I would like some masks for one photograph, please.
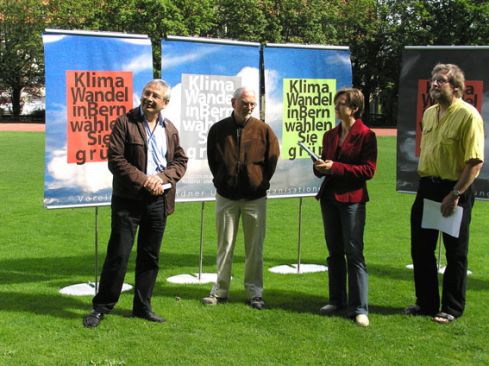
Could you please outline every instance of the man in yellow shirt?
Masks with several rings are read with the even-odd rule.
[[[477,110],[471,105],[462,100],[465,80],[463,71],[457,66],[452,64],[437,64],[432,71],[430,95],[436,103],[424,112],[422,124],[421,152],[418,167],[420,179],[417,194],[411,210],[411,252],[414,268],[414,277],[416,297],[416,304],[408,307],[405,312],[410,315],[430,315],[437,323],[449,323],[463,314],[465,303],[468,244],[472,205],[474,204],[474,196],[472,184],[482,168],[484,156],[484,135],[482,118]],[[450,216],[458,205],[464,209],[458,238],[443,233],[447,264],[443,279],[443,286],[440,312],[440,300],[435,251],[439,231],[421,228],[424,198],[440,202],[442,216]]]

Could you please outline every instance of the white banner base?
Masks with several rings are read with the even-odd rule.
[[[293,274],[323,272],[327,271],[328,267],[323,265],[311,264],[300,264],[300,266],[297,264],[291,264],[289,265],[282,265],[269,268],[269,271],[273,273],[284,274]]]
[[[66,295],[75,296],[95,296],[95,282],[88,282],[86,283],[82,283],[68,286],[63,288],[59,290],[59,293]],[[131,285],[124,283],[121,292],[128,291],[132,289]]]
[[[198,273],[193,274],[185,274],[177,275],[167,278],[167,282],[178,284],[198,284],[215,283],[217,280],[217,273],[201,273],[200,278]]]
[[[444,266],[440,268],[439,267],[438,272],[440,274],[444,274],[446,267],[447,266]],[[406,265],[406,268],[412,270],[413,270],[413,264],[410,264]],[[472,271],[468,270],[467,271],[467,275],[471,275],[472,273]]]

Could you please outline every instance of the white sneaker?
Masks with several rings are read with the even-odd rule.
[[[360,326],[365,327],[369,326],[369,320],[367,315],[365,314],[358,314],[357,316],[356,314],[355,320],[356,324]]]
[[[330,315],[337,311],[338,309],[339,308],[335,305],[331,304],[328,304],[320,308],[319,312],[323,315]]]

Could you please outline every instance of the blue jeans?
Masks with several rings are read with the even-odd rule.
[[[366,215],[366,203],[343,203],[327,199],[321,199],[321,206],[326,242],[329,253],[327,260],[328,269],[330,304],[335,305],[340,308],[347,306],[351,308],[353,315],[368,314],[368,275],[363,252],[364,243],[363,237]],[[347,294],[347,276],[348,278],[348,297]]]

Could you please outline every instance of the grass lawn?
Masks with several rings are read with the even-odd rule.
[[[269,308],[260,312],[244,306],[243,276],[244,258],[241,234],[236,248],[230,304],[207,308],[199,300],[209,292],[211,285],[178,285],[165,282],[171,275],[197,272],[200,230],[200,203],[178,203],[176,213],[169,218],[161,256],[161,269],[153,300],[154,310],[168,319],[166,324],[156,324],[130,318],[133,293],[123,293],[115,311],[96,329],[83,329],[82,318],[91,308],[91,297],[71,297],[58,294],[59,289],[72,284],[94,280],[94,208],[47,210],[43,208],[44,133],[0,132],[0,199],[2,203],[0,237],[0,365],[474,365],[489,364],[487,348],[489,329],[489,257],[487,244],[489,205],[478,200],[473,212],[469,260],[469,268],[473,272],[468,281],[466,315],[447,326],[439,325],[424,317],[407,317],[402,314],[404,307],[414,301],[413,273],[404,267],[411,262],[409,250],[409,211],[414,196],[395,192],[395,137],[379,137],[378,173],[369,184],[371,201],[368,205],[365,254],[369,272],[370,328],[360,328],[347,318],[319,316],[318,309],[327,302],[327,273],[280,275],[266,271],[264,296]],[[267,269],[276,265],[296,263],[299,199],[274,199],[268,201],[268,228],[265,249],[265,265]],[[313,198],[304,198],[303,204],[302,263],[324,264],[326,255],[319,205]],[[204,272],[215,272],[214,204],[205,203]],[[100,263],[104,258],[110,223],[110,208],[102,207],[99,213]],[[125,282],[133,283],[134,259]]]

